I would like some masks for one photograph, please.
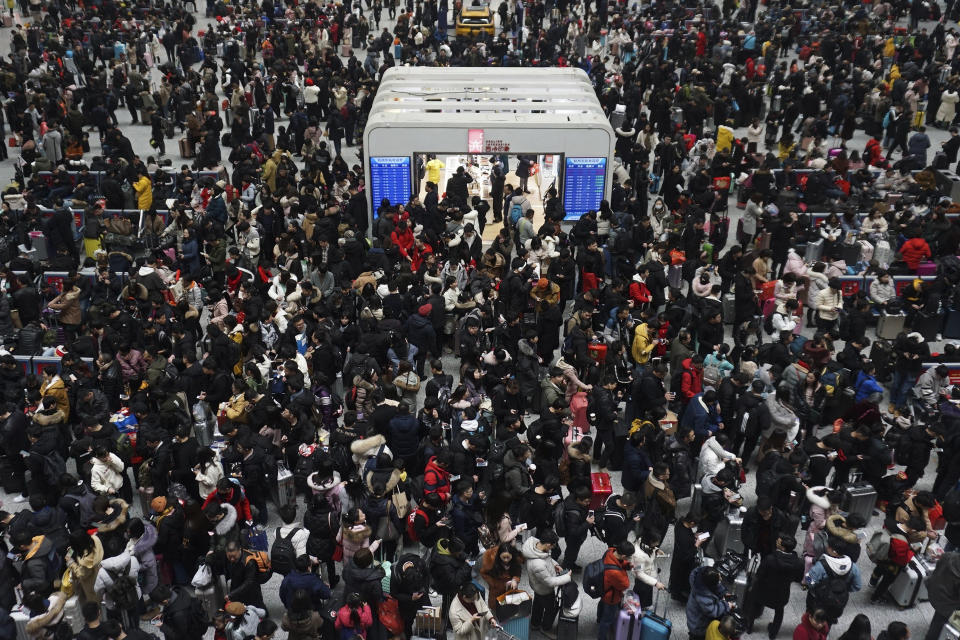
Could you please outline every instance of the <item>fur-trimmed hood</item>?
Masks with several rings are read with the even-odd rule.
[[[859,544],[859,539],[854,531],[845,527],[846,521],[844,516],[838,514],[827,517],[825,528],[829,535],[834,536],[841,539],[845,542],[852,544]]]
[[[353,441],[350,446],[351,453],[358,457],[368,453],[371,449],[375,449],[386,444],[386,440],[384,436],[380,435],[376,435],[371,437]]]
[[[63,617],[63,609],[67,599],[64,593],[60,591],[55,591],[47,598],[48,606],[48,611],[32,616],[27,623],[26,630],[31,636],[36,635],[44,628],[49,626],[53,626],[59,623]]]
[[[98,532],[107,533],[114,531],[126,523],[129,506],[123,499],[116,498],[110,501],[110,506],[114,511],[112,519],[97,525]]]
[[[829,501],[825,495],[820,495],[816,492],[827,488],[822,486],[818,486],[816,487],[811,487],[806,490],[806,499],[812,504],[824,510],[828,510],[831,506]]]
[[[576,445],[572,443],[567,446],[567,452],[571,459],[575,459],[590,462],[592,458],[589,453],[582,452],[575,446]]]
[[[359,545],[365,540],[371,536],[372,532],[371,528],[364,523],[363,528],[346,527],[342,527],[343,537],[351,542],[351,543]]]
[[[229,533],[233,529],[237,522],[237,511],[230,503],[221,503],[222,508],[226,509],[226,513],[222,519],[218,521],[214,528],[216,535],[223,536]]]

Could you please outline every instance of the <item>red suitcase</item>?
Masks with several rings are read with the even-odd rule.
[[[917,269],[917,277],[936,276],[937,264],[933,262],[924,262],[920,263]]]
[[[592,496],[590,505],[590,509],[596,510],[602,507],[612,493],[612,488],[609,473],[591,473],[591,478]]]

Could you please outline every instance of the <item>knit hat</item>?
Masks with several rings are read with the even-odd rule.
[[[424,317],[429,316],[432,312],[432,304],[428,303],[419,307],[418,311],[419,315],[424,316]]]
[[[549,283],[548,279],[544,278],[540,278],[537,282],[536,286],[538,287],[536,288],[544,289],[548,287]]]
[[[232,601],[227,603],[224,609],[226,612],[228,614],[235,617],[239,617],[245,615],[246,609],[245,604],[238,602]]]
[[[160,496],[153,499],[150,504],[150,507],[152,511],[157,513],[161,513],[165,510],[167,505],[167,501],[165,497]]]

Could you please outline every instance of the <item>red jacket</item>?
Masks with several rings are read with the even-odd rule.
[[[629,296],[637,305],[651,302],[651,293],[645,283],[637,281],[632,281],[629,287]]]
[[[243,490],[235,486],[232,490],[228,500],[225,501],[220,499],[217,490],[212,491],[206,498],[202,506],[201,510],[212,503],[218,504],[228,503],[236,509],[238,521],[252,521],[253,519],[250,508],[250,503]]]
[[[691,357],[682,361],[681,393],[684,404],[690,401],[696,395],[701,393],[703,389],[703,372],[702,368],[694,368]]]
[[[414,236],[412,230],[408,228],[402,231],[398,228],[391,231],[391,241],[398,249],[401,255],[405,258],[409,257],[414,244]]]
[[[618,605],[622,602],[623,592],[630,587],[630,579],[627,571],[628,565],[627,561],[622,561],[617,558],[615,554],[615,549],[611,547],[606,552],[603,557],[603,563],[606,565],[616,565],[619,569],[605,568],[603,580],[603,590],[602,601],[608,604],[614,605]]]
[[[888,557],[891,562],[901,567],[906,567],[915,555],[906,538],[899,534],[891,535]]]
[[[445,504],[450,499],[451,493],[450,472],[440,467],[437,463],[436,457],[431,457],[425,468],[423,490],[424,494],[437,493]]]
[[[800,624],[795,629],[793,635],[793,640],[826,640],[829,632],[829,625],[825,624],[821,630],[816,630],[809,622],[809,613],[804,613]]]
[[[900,248],[900,252],[905,262],[912,271],[916,271],[920,263],[931,256],[932,254],[928,244],[923,238],[913,238],[906,241]]]

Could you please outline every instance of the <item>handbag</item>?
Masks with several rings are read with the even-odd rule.
[[[403,618],[400,616],[399,603],[397,599],[391,596],[387,595],[380,604],[379,609],[379,620],[391,635],[399,635],[403,632],[404,626]]]
[[[410,513],[410,502],[405,492],[400,490],[399,487],[395,487],[390,499],[398,516],[401,520],[405,519]]]
[[[72,573],[71,569],[67,568],[62,577],[60,586],[60,590],[68,599],[74,595],[74,590]]]
[[[336,562],[343,562],[344,552],[342,540],[342,530],[341,530],[335,540],[336,545],[332,555],[332,560]]]

